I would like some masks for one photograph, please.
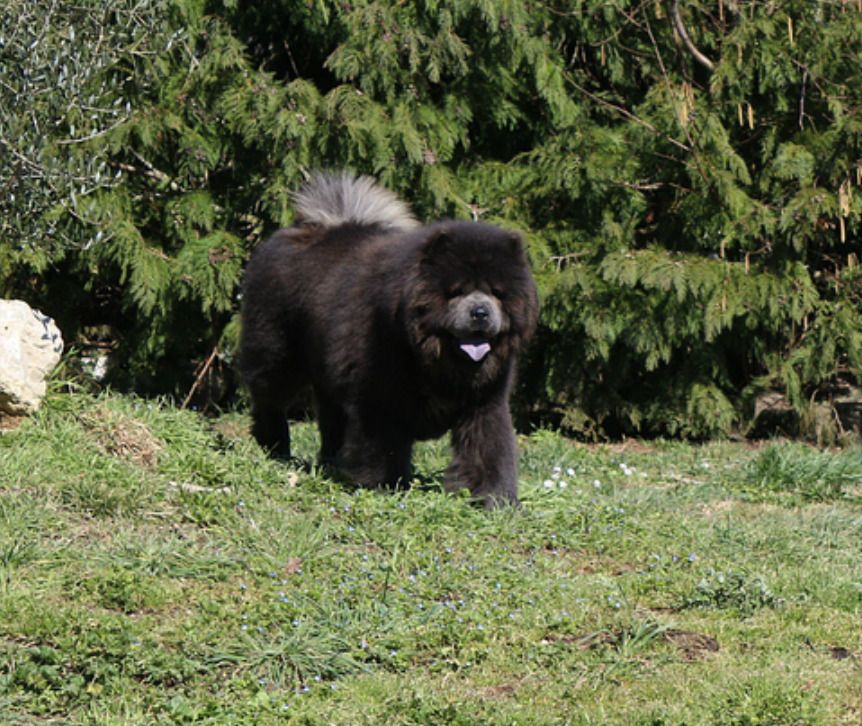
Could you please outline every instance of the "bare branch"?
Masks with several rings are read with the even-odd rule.
[[[214,347],[207,359],[198,366],[196,378],[193,384],[187,394],[181,406],[183,409],[187,408],[197,390],[201,385],[205,376],[209,371],[216,359],[219,353],[217,347]]]
[[[798,125],[800,129],[804,129],[804,120],[806,115],[805,111],[806,87],[809,73],[807,68],[805,68],[802,78],[799,105]]]
[[[710,71],[714,70],[714,63],[696,47],[689,35],[684,25],[680,12],[678,0],[674,0],[672,7],[671,17],[675,29],[692,56],[700,63]]]
[[[120,126],[129,119],[126,117],[122,117],[110,126],[96,130],[86,136],[76,138],[62,139],[57,141],[57,145],[67,145],[85,143],[99,137],[104,136]]]

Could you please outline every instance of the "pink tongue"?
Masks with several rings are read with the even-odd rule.
[[[478,362],[487,355],[491,348],[490,344],[486,343],[477,344],[461,343],[460,347],[473,361]]]

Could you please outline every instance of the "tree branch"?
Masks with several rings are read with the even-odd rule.
[[[205,361],[199,365],[195,381],[188,392],[181,406],[183,409],[187,408],[197,390],[201,385],[204,378],[212,366],[218,354],[218,347],[216,346]]]
[[[710,71],[714,70],[714,63],[695,46],[688,33],[684,25],[680,12],[678,0],[674,0],[672,5],[671,18],[675,29],[692,56],[700,63]]]
[[[669,98],[673,97],[673,89],[671,81],[661,55],[661,53],[647,16],[645,14],[645,26],[667,89]],[[689,131],[688,127],[684,124],[680,124],[688,142],[688,148],[694,161],[700,175],[706,187],[709,188],[709,180],[701,162],[697,146]]]

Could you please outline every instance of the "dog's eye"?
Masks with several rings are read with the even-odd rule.
[[[505,291],[500,288],[492,287],[491,291],[493,296],[502,301],[505,297]]]
[[[448,290],[448,297],[450,298],[459,297],[463,295],[463,288],[459,286],[454,286]]]

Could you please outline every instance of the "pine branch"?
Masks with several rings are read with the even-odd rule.
[[[656,135],[661,137],[673,145],[687,152],[692,152],[691,147],[684,144],[676,139],[662,133],[653,125],[635,114],[624,107],[606,100],[588,90],[579,84],[567,73],[567,77],[572,86],[587,97],[599,104],[617,112],[626,118],[651,131]]]

